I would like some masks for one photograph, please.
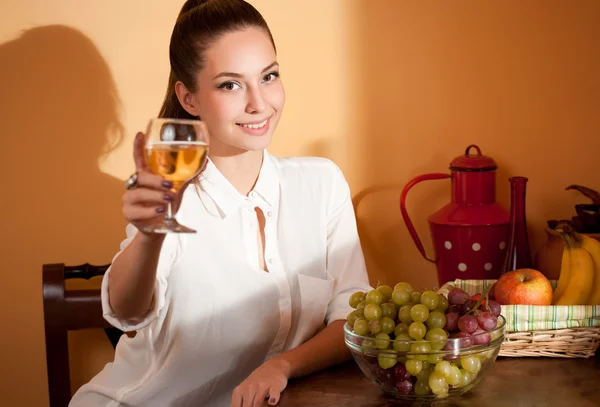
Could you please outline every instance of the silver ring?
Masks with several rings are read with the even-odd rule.
[[[125,187],[127,190],[135,188],[137,185],[138,176],[137,172],[136,172],[129,177],[125,183]]]

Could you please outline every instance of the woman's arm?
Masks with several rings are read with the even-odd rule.
[[[140,232],[145,226],[156,222],[162,218],[167,202],[173,202],[177,208],[182,195],[183,187],[177,197],[171,191],[172,183],[163,179],[158,175],[151,173],[146,162],[145,151],[145,138],[143,133],[138,133],[134,139],[133,156],[136,168],[137,184],[135,188],[126,190],[123,196],[123,215],[129,223],[127,230],[127,239],[121,246],[122,251],[113,261],[108,274],[105,294],[108,294],[108,301],[104,303],[111,309],[108,313],[121,320],[138,320],[145,316],[151,308],[157,277],[157,269],[161,252],[166,235]]]
[[[350,295],[357,291],[369,291],[370,289],[364,258],[357,230],[356,220],[349,187],[342,173],[336,165],[332,163],[330,167],[332,171],[328,212],[327,235],[327,270],[335,280],[335,285],[325,318],[326,327],[305,343],[272,359],[281,361],[288,370],[290,378],[303,376],[339,363],[349,359],[351,355],[345,344],[343,329],[346,317],[352,310],[348,302]]]
[[[284,353],[277,356],[272,359],[273,363],[280,363],[284,369],[288,378],[294,378],[304,376],[340,363],[350,359],[351,354],[344,341],[343,327],[346,321],[344,320],[338,320],[332,322],[317,334],[313,337],[301,345]]]
[[[151,306],[156,278],[156,273],[160,252],[165,235],[149,235],[138,232],[131,242],[115,260],[112,265],[108,278],[109,303],[116,317],[125,320],[141,318],[147,313]]]

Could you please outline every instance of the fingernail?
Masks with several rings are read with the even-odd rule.
[[[158,207],[157,209],[156,207],[156,212],[159,213],[160,213],[164,212],[165,208],[163,207]]]
[[[162,182],[162,186],[167,189],[171,189],[173,186],[172,182],[165,180],[163,181]]]
[[[275,405],[276,404],[276,400],[275,398],[271,398],[269,401],[270,406],[271,405]]]
[[[173,200],[173,196],[169,194],[165,194],[164,196],[164,200],[168,201],[172,201]]]

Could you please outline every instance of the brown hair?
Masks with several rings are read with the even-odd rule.
[[[175,84],[180,80],[192,93],[197,90],[196,74],[204,67],[204,52],[221,36],[226,33],[250,27],[262,28],[268,35],[275,49],[274,40],[266,22],[260,13],[251,5],[243,0],[187,0],[183,6],[176,21],[171,37],[169,51],[171,69],[166,95],[158,117],[194,119],[198,118],[190,114],[181,106],[175,91]]]

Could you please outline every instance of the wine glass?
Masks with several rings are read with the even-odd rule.
[[[176,194],[185,182],[196,176],[203,167],[208,154],[208,133],[205,123],[199,120],[176,119],[166,118],[154,118],[149,121],[146,137],[146,158],[150,172],[159,175],[173,184],[171,191]],[[171,204],[169,201],[165,215],[160,223],[144,226],[143,231],[149,233],[195,233],[196,231],[177,222],[172,212]]]

